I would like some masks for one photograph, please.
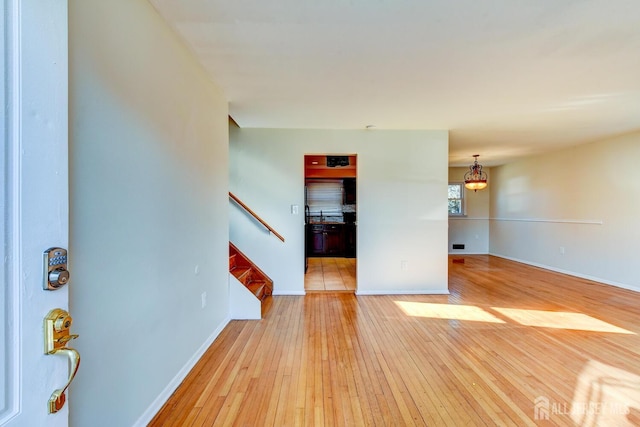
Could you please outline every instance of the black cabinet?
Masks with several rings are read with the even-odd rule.
[[[356,224],[344,224],[344,245],[345,247],[344,256],[350,258],[356,258]]]
[[[343,180],[344,198],[344,204],[348,205],[352,205],[356,204],[356,178],[346,178]]]
[[[333,225],[324,225],[324,251],[325,255],[334,256],[344,256],[344,250],[343,225],[331,224]]]
[[[307,243],[307,252],[308,256],[344,256],[345,251],[344,240],[343,224],[312,224],[308,230]]]
[[[307,239],[308,245],[307,249],[309,256],[316,256],[324,254],[324,231],[322,225],[312,225],[307,233],[309,234]]]

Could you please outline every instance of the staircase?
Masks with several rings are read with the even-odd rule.
[[[241,284],[260,301],[264,301],[264,299],[271,295],[273,291],[273,281],[263,272],[245,255],[230,242],[229,245],[229,271],[237,280]]]

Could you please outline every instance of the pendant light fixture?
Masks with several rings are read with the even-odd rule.
[[[479,155],[477,154],[472,156],[475,158],[473,165],[469,166],[469,171],[465,173],[464,178],[466,188],[475,192],[478,190],[481,190],[487,187],[487,175],[482,169],[484,168],[478,162]]]

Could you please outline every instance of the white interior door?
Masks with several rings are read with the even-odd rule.
[[[3,149],[0,155],[0,171],[3,177],[0,192],[3,213],[0,242],[3,287],[0,293],[0,367],[0,426],[68,426],[68,403],[57,413],[49,414],[48,402],[51,392],[64,386],[69,375],[69,360],[63,355],[44,355],[43,319],[52,308],[68,309],[68,286],[73,286],[73,277],[68,285],[54,291],[43,290],[43,251],[53,246],[66,248],[68,241],[68,177],[67,10],[67,0],[4,0],[0,14],[0,34],[3,49],[1,75],[3,84],[0,93],[3,111],[2,128]]]

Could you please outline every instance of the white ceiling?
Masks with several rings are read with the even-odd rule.
[[[373,124],[378,129],[450,129],[450,165],[468,166],[476,153],[485,166],[498,165],[521,156],[587,142],[640,129],[640,0],[166,0],[149,0],[183,38],[230,101],[230,114],[241,127],[361,129]]]

